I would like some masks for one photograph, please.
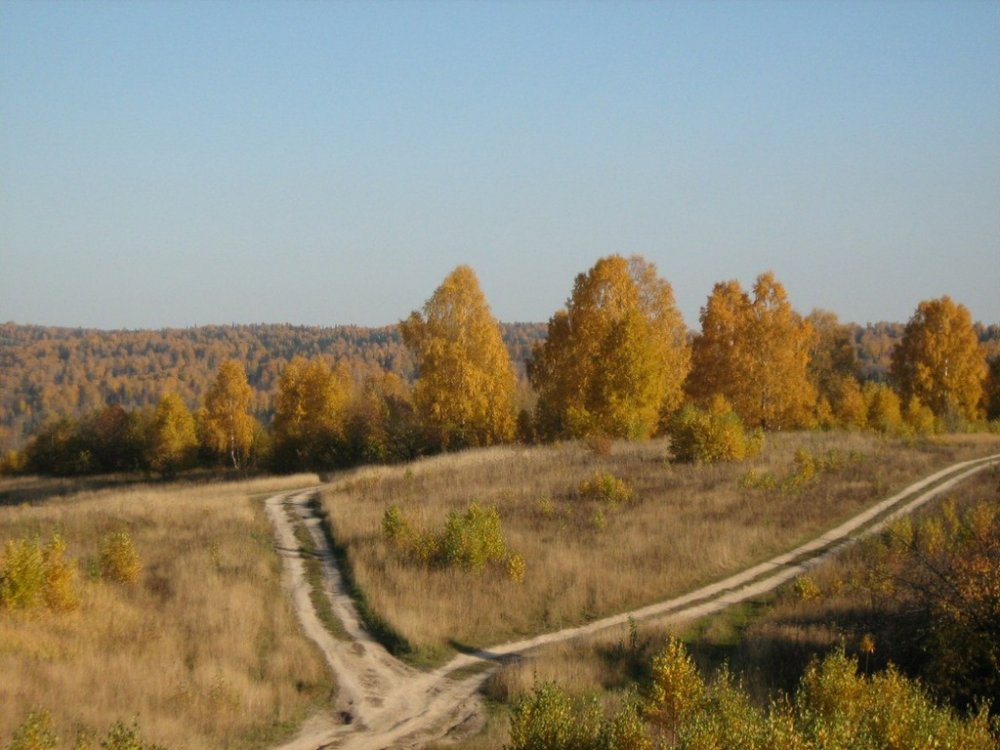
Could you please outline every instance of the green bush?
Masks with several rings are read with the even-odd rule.
[[[15,731],[10,744],[6,746],[6,750],[52,750],[56,747],[58,739],[54,731],[53,722],[50,714],[46,709],[30,713]]]
[[[919,685],[892,668],[872,677],[857,674],[857,664],[840,649],[809,665],[793,697],[774,700],[766,711],[756,707],[745,690],[724,668],[706,683],[682,644],[674,639],[654,658],[644,707],[628,696],[616,716],[606,719],[595,699],[573,699],[553,683],[541,683],[512,712],[509,750],[648,750],[654,746],[687,750],[770,750],[777,747],[793,750],[877,750],[923,748],[942,750],[998,750],[985,706],[967,718],[936,705]]]
[[[49,544],[43,547],[38,538],[11,540],[6,543],[4,553],[0,560],[0,607],[18,610],[25,610],[44,605],[55,611],[66,611],[74,609],[80,604],[76,588],[76,562],[65,560],[66,543],[58,533],[54,533]]]
[[[512,714],[510,732],[511,743],[504,747],[508,750],[587,750],[599,748],[602,718],[596,701],[574,701],[554,683],[545,682],[535,686],[532,692],[516,705]]]
[[[393,504],[385,511],[382,521],[382,527],[383,535],[392,546],[399,548],[404,547],[410,540],[411,532],[407,521],[398,505]]]
[[[449,514],[441,540],[441,552],[446,563],[468,570],[481,571],[488,562],[501,562],[506,556],[506,541],[502,532],[499,514],[495,506],[484,508],[473,501],[463,514],[453,510]]]
[[[0,604],[9,609],[20,610],[30,609],[42,603],[46,580],[44,551],[37,537],[33,539],[19,539],[6,541],[3,556],[0,560]]]
[[[390,545],[424,564],[446,567],[455,567],[474,572],[482,572],[489,563],[505,564],[508,577],[517,582],[523,582],[526,566],[522,556],[508,549],[498,510],[495,506],[484,507],[472,501],[463,512],[451,510],[440,532],[413,530],[399,507],[393,504],[385,511],[382,521],[382,535]]]
[[[635,496],[633,487],[625,480],[617,478],[609,472],[597,471],[591,478],[581,482],[578,489],[581,497],[596,499],[614,505],[631,502]]]
[[[763,446],[763,433],[758,430],[749,434],[745,431],[742,421],[723,399],[717,399],[707,411],[688,403],[673,419],[668,430],[671,440],[671,449],[675,460],[699,463],[712,463],[722,461],[738,461],[757,454]]]

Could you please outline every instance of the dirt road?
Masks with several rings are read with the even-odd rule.
[[[338,681],[338,698],[335,712],[318,715],[306,723],[297,737],[276,750],[419,748],[435,741],[473,734],[483,722],[478,690],[503,658],[514,658],[542,645],[568,640],[627,623],[630,619],[675,622],[702,617],[771,590],[815,566],[844,547],[882,529],[892,518],[909,513],[968,477],[1000,461],[1000,454],[954,465],[929,476],[796,549],[680,597],[576,627],[503,644],[474,653],[459,654],[446,665],[428,673],[415,670],[396,659],[366,633],[337,568],[316,514],[309,502],[315,490],[272,496],[265,505],[274,528],[277,547],[283,559],[283,583],[308,636],[318,644]],[[308,528],[323,568],[326,593],[349,638],[335,640],[321,624],[311,602],[299,545],[293,532],[296,521]]]

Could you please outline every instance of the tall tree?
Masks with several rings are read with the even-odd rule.
[[[734,280],[716,284],[701,314],[702,330],[692,344],[692,369],[687,382],[688,393],[697,400],[706,403],[716,394],[724,396],[747,425],[769,429],[790,428],[809,424],[817,393],[809,381],[807,367],[814,334],[809,324],[792,309],[782,286],[769,271],[757,277],[750,297]]]
[[[318,357],[308,361],[298,355],[282,370],[274,403],[273,437],[274,441],[273,458],[280,469],[328,468],[336,462],[337,445],[343,440],[344,412],[349,394],[349,378],[344,372],[332,370],[328,364]]]
[[[443,448],[480,446],[509,441],[513,436],[515,425],[514,401],[516,377],[498,325],[491,313],[473,269],[463,265],[451,272],[425,304],[422,313],[415,311],[400,326],[404,342],[414,357],[418,373],[413,394],[417,414]]]
[[[991,420],[1000,419],[1000,353],[991,358],[988,362],[988,372],[984,388],[984,401],[987,418]]]
[[[639,256],[625,257],[614,255],[600,259],[587,273],[578,275],[565,310],[558,311],[549,321],[547,340],[535,346],[528,375],[539,396],[535,415],[541,432],[548,437],[577,437],[589,434],[602,434],[614,437],[645,438],[661,430],[667,417],[679,408],[690,360],[684,323],[675,305],[670,284],[658,276],[655,266]]]
[[[905,327],[902,338],[893,351],[890,375],[893,383],[906,401],[914,396],[931,409],[937,417],[949,419],[956,417],[974,420],[981,416],[979,409],[987,368],[984,353],[978,342],[968,309],[946,297],[921,302]]]
[[[169,476],[192,465],[196,456],[198,443],[195,420],[181,398],[172,392],[167,392],[161,397],[153,417],[150,439],[150,452],[149,463],[154,470]]]
[[[849,325],[841,324],[835,313],[815,308],[806,319],[815,334],[809,355],[808,376],[817,393],[817,413],[822,423],[840,422],[842,426],[857,426],[857,420],[851,415],[846,423],[836,417],[839,413],[849,415],[857,402],[851,403],[860,393],[859,381],[860,369],[854,339],[854,329]],[[847,399],[847,403],[841,404],[842,399]]]
[[[203,408],[200,413],[201,418],[202,440],[207,448],[217,454],[227,456],[237,470],[246,465],[251,453],[256,425],[249,411],[253,395],[242,364],[236,360],[227,360],[220,365],[216,378],[206,393]]]
[[[809,356],[808,370],[810,378],[820,396],[825,397],[832,403],[839,383],[844,378],[858,379],[860,372],[854,339],[854,331],[852,326],[840,323],[835,313],[820,309],[815,309],[805,318],[815,333]]]

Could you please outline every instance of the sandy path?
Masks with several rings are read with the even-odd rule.
[[[398,661],[366,633],[338,570],[317,517],[308,503],[315,490],[271,496],[266,505],[283,563],[283,583],[308,636],[318,644],[338,681],[338,698],[335,713],[316,716],[304,725],[297,737],[277,750],[419,748],[434,741],[475,732],[483,723],[478,689],[496,667],[497,659],[515,657],[540,646],[576,638],[627,623],[630,619],[675,622],[698,618],[769,591],[819,564],[847,545],[881,530],[893,518],[909,513],[975,473],[1000,462],[1000,454],[953,465],[931,475],[799,547],[725,579],[670,600],[575,627],[456,656],[446,665],[431,672],[420,672]],[[323,628],[312,606],[299,549],[286,509],[290,509],[309,530],[324,568],[327,595],[351,640],[336,640]],[[458,679],[447,676],[457,669],[483,666]]]

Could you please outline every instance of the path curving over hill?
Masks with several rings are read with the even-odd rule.
[[[574,627],[455,656],[449,663],[431,672],[417,671],[396,659],[366,633],[336,565],[320,520],[309,501],[316,490],[275,495],[266,501],[267,513],[274,527],[277,548],[283,560],[283,583],[308,636],[317,643],[338,680],[338,696],[335,711],[315,716],[304,725],[298,736],[276,750],[419,748],[436,741],[470,734],[482,727],[482,709],[477,690],[504,658],[516,658],[537,647],[588,635],[635,620],[684,621],[701,617],[772,590],[821,563],[844,547],[881,530],[892,519],[911,512],[978,472],[1000,462],[1000,454],[952,465],[929,476],[801,546],[717,582],[669,600]],[[345,640],[334,639],[322,625],[311,603],[300,547],[294,533],[294,523],[302,523],[309,531],[323,568],[326,593],[348,636]]]

